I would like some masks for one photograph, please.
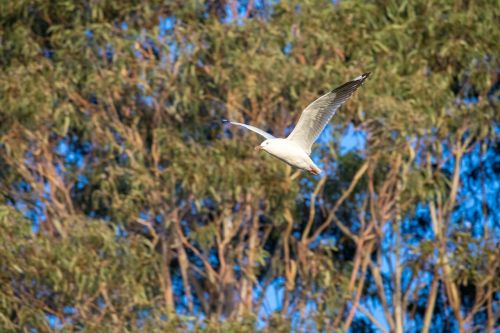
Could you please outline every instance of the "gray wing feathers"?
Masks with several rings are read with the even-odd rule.
[[[292,132],[286,139],[292,141],[310,154],[312,144],[316,141],[321,132],[341,105],[359,88],[370,73],[366,73],[338,87],[322,96],[309,105],[302,113],[296,126]]]
[[[274,136],[266,132],[265,131],[253,126],[241,123],[229,121],[227,120],[223,120],[223,122],[228,123],[235,125],[241,126],[250,130],[266,138],[267,139],[271,139],[275,138]]]

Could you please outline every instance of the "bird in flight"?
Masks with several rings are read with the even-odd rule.
[[[337,110],[362,84],[368,77],[371,73],[367,72],[323,95],[307,106],[302,113],[296,126],[287,138],[277,138],[270,134],[260,129],[253,126],[241,123],[223,120],[225,122],[244,127],[264,137],[266,140],[254,149],[260,151],[262,150],[290,165],[297,168],[308,171],[314,175],[320,175],[321,169],[310,159],[311,147]]]

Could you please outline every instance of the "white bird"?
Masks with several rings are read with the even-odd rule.
[[[309,172],[314,175],[320,175],[321,169],[310,159],[311,147],[337,110],[362,84],[370,74],[369,72],[359,76],[352,80],[336,88],[317,99],[305,108],[300,117],[296,126],[287,138],[277,138],[270,134],[260,129],[253,126],[241,123],[224,120],[223,121],[244,127],[266,138],[267,139],[254,149],[258,151],[262,150],[292,166]]]

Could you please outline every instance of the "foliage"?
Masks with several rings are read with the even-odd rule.
[[[317,1],[98,1],[1,1],[0,6],[0,319],[1,332],[83,331],[87,332],[184,331],[229,332],[352,331],[491,331],[499,325],[499,229],[498,62],[500,31],[496,28],[500,13],[497,1]],[[220,125],[221,117],[252,123],[283,137],[289,131],[304,107],[322,93],[368,70],[372,76],[334,118],[332,136],[320,141],[313,155],[326,171],[320,179],[295,171],[281,162],[252,151],[258,139],[249,133]],[[363,144],[348,152],[341,151],[348,127],[364,134]]]

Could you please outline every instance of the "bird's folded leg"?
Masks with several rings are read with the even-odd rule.
[[[318,175],[322,172],[321,171],[319,168],[315,167],[311,167],[307,170],[312,174],[314,175]]]

